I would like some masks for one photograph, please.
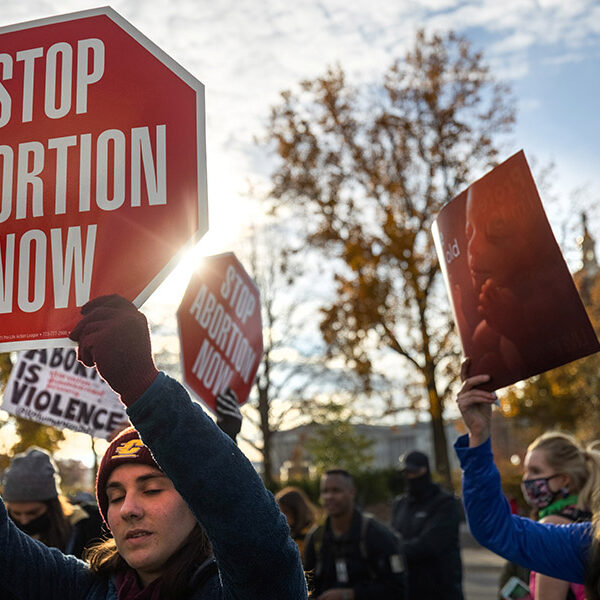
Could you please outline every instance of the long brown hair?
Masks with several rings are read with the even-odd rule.
[[[49,518],[49,525],[48,529],[37,537],[42,542],[47,546],[57,548],[65,552],[72,530],[72,527],[69,518],[73,510],[67,499],[62,496],[57,496],[59,497],[43,501],[47,509],[46,513]]]
[[[318,517],[319,511],[311,502],[306,494],[302,489],[292,486],[288,486],[279,491],[275,496],[275,498],[280,507],[285,508],[293,517],[293,522],[289,523],[291,538],[296,539],[304,535],[309,527],[314,524]]]
[[[161,579],[161,590],[168,590],[169,598],[186,598],[194,591],[191,584],[194,573],[203,562],[212,555],[212,548],[208,537],[204,529],[200,524],[196,524],[183,545],[169,557],[165,564]],[[130,568],[119,553],[115,542],[112,537],[90,547],[85,551],[83,559],[89,562],[91,570],[97,574],[106,576],[127,571]]]
[[[598,531],[598,520],[596,516],[594,519],[594,534],[589,554],[585,583],[585,594],[587,600],[600,600],[600,543]]]

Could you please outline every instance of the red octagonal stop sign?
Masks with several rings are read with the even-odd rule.
[[[204,103],[204,86],[109,7],[0,28],[0,317],[2,321],[0,351],[68,344],[66,337],[79,318],[79,309],[88,299],[115,292],[141,305],[169,272],[185,244],[196,241],[207,229]]]
[[[200,400],[214,411],[217,395],[229,387],[236,393],[240,405],[246,402],[263,353],[262,325],[259,290],[232,252],[204,258],[202,265],[191,278],[177,313],[181,350],[182,367],[185,382]]]

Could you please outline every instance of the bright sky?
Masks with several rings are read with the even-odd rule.
[[[600,94],[600,0],[483,0],[476,2],[453,0],[295,0],[131,0],[116,0],[111,6],[207,86],[207,146],[210,231],[189,260],[147,303],[147,311],[176,309],[197,257],[230,249],[249,222],[257,218],[257,208],[243,194],[247,181],[266,177],[270,170],[269,158],[256,148],[253,138],[262,134],[270,106],[276,102],[280,91],[295,86],[300,79],[318,76],[330,65],[339,62],[355,82],[374,79],[411,44],[416,29],[454,30],[467,35],[483,50],[496,75],[512,84],[518,107],[518,122],[505,158],[520,148],[543,164],[553,160],[556,166],[557,190],[566,196],[571,188],[584,186],[584,203],[600,202],[600,171],[597,166],[600,129],[597,107]],[[75,0],[25,0],[2,2],[0,26],[96,7],[105,3],[84,4]]]

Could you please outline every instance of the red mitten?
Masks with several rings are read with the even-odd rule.
[[[132,303],[117,295],[99,297],[86,303],[81,310],[83,317],[68,337],[78,343],[78,359],[87,366],[95,366],[102,377],[121,397],[122,402],[128,406],[137,400],[152,383],[158,374],[152,355],[149,329],[146,318]]]

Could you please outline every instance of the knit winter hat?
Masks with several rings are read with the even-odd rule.
[[[99,466],[96,481],[96,496],[100,512],[104,522],[108,525],[107,517],[108,503],[108,499],[106,491],[106,487],[111,474],[114,469],[124,464],[145,464],[160,470],[160,468],[153,458],[149,450],[142,442],[137,431],[131,427],[126,429],[111,442],[104,455]]]
[[[26,452],[15,455],[4,475],[3,483],[4,491],[4,500],[10,502],[41,502],[53,499],[58,497],[60,480],[56,466],[48,452],[38,447],[30,447]]]

